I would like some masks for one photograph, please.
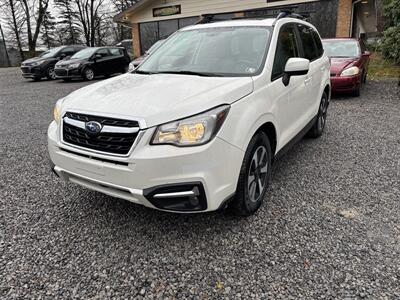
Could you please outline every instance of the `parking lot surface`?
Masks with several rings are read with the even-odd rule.
[[[0,69],[0,299],[29,298],[163,298],[209,298],[330,299],[335,298],[400,299],[400,92],[395,82],[368,82],[360,98],[343,97],[332,99],[326,133],[319,140],[305,139],[275,164],[271,186],[262,208],[255,216],[244,219],[222,212],[196,215],[179,215],[155,211],[62,182],[50,172],[47,152],[46,129],[52,118],[52,110],[56,100],[89,83],[86,82],[31,82],[21,78],[18,69]]]

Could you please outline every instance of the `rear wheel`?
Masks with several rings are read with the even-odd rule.
[[[271,174],[271,163],[272,159],[270,142],[266,134],[262,132],[255,135],[250,142],[245,154],[241,169],[235,198],[229,207],[235,214],[242,216],[249,216],[253,214],[258,210],[262,203],[266,193]]]
[[[89,68],[86,68],[83,73],[83,76],[85,80],[90,81],[94,79],[94,73],[93,69]]]
[[[317,118],[313,126],[308,133],[308,136],[314,138],[320,137],[322,135],[326,125],[328,107],[329,105],[329,101],[328,96],[326,92],[324,92],[321,98],[319,109],[318,113]]]

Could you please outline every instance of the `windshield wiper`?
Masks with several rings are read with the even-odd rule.
[[[131,73],[134,73],[148,75],[158,74],[158,72],[153,72],[138,70],[136,70]]]
[[[206,77],[224,77],[220,74],[208,72],[199,72],[193,71],[181,70],[179,71],[163,71],[156,73],[159,74],[169,74],[188,75],[192,75]]]

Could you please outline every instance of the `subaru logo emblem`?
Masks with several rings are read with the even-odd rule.
[[[86,130],[86,132],[90,135],[97,135],[101,132],[102,128],[102,126],[99,122],[93,121],[89,121],[91,122],[87,122],[85,126]]]

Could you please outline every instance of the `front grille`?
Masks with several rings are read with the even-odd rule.
[[[105,126],[113,126],[116,132],[102,132],[98,135],[95,136],[87,134],[85,129],[69,124],[64,120],[63,123],[63,138],[64,142],[70,144],[94,150],[112,154],[123,155],[128,154],[134,143],[138,135],[138,132],[134,133],[118,133],[118,127],[139,127],[137,126],[126,126],[129,125],[139,125],[138,122],[134,121],[110,118],[87,115],[83,114],[71,113],[67,112],[65,117],[79,121],[85,124],[90,121],[96,121]],[[117,125],[119,124],[126,125],[124,126]]]
[[[28,67],[21,67],[21,71],[24,73],[31,73],[31,69]]]
[[[67,76],[68,74],[67,70],[63,69],[55,69],[55,74],[58,76]]]
[[[120,127],[139,127],[139,123],[136,121],[119,119],[115,118],[102,117],[90,115],[82,114],[67,112],[65,116],[71,119],[77,120],[83,122],[96,121],[103,125]]]

